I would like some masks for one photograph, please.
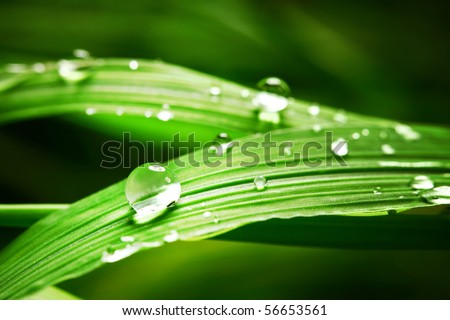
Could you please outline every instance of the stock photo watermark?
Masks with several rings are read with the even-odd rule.
[[[291,141],[282,141],[273,138],[270,132],[263,135],[261,141],[233,141],[225,134],[219,134],[215,140],[204,142],[197,141],[194,132],[183,139],[178,132],[168,141],[163,141],[157,144],[153,141],[144,141],[134,140],[130,132],[124,132],[121,140],[110,140],[104,143],[101,148],[102,160],[99,167],[106,169],[127,168],[133,168],[137,166],[136,159],[140,159],[146,162],[162,162],[166,159],[171,159],[176,166],[183,167],[189,166],[194,167],[204,166],[213,168],[222,166],[233,167],[250,167],[257,166],[262,164],[271,167],[283,166],[288,167],[304,166],[314,168],[321,166],[331,166],[336,163],[340,166],[349,166],[343,157],[347,152],[347,141],[341,138],[335,139],[331,131],[327,131],[315,140],[302,143],[295,143]],[[178,157],[179,153],[184,155]]]

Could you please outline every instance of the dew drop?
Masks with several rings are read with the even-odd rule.
[[[427,176],[423,175],[420,175],[415,177],[411,180],[410,185],[413,189],[420,190],[425,190],[434,188],[434,184],[432,180]]]
[[[217,97],[221,95],[222,91],[220,87],[216,85],[214,85],[209,88],[209,93],[212,97],[213,96]]]
[[[385,130],[381,130],[379,134],[380,139],[384,140],[388,138],[388,132]]]
[[[370,130],[366,128],[361,131],[361,132],[363,136],[369,136],[370,132]]]
[[[356,132],[352,134],[352,138],[356,140],[360,138],[360,134],[357,132]]]
[[[316,105],[312,105],[308,108],[308,112],[311,116],[315,116],[319,115],[320,111],[320,107]]]
[[[118,116],[122,116],[123,115],[125,110],[123,109],[125,108],[118,108],[116,111],[116,115]]]
[[[131,243],[135,241],[135,238],[132,236],[123,236],[120,238],[122,242]]]
[[[240,94],[242,98],[248,98],[250,95],[250,91],[247,89],[243,89]]]
[[[413,128],[407,125],[403,124],[397,124],[395,127],[395,131],[400,135],[406,140],[416,140],[420,139],[421,136],[420,133],[416,132]]]
[[[373,189],[373,194],[377,195],[381,195],[382,194],[382,190],[381,187],[377,187]]]
[[[10,64],[6,65],[6,71],[9,73],[26,73],[30,71],[29,68],[30,67],[26,64],[22,64],[14,63],[12,64]]]
[[[427,202],[433,204],[442,205],[446,204],[450,204],[450,186],[441,186],[428,190],[424,190],[420,192],[420,196]]]
[[[207,218],[211,217],[211,212],[209,211],[207,211],[203,213],[203,217]]]
[[[73,52],[73,56],[76,58],[83,59],[87,59],[91,58],[91,56],[89,52],[87,50],[83,49],[75,49]]]
[[[132,60],[128,62],[130,63],[128,64],[130,69],[133,70],[137,70],[139,67],[139,62],[136,60]]]
[[[312,127],[313,132],[318,133],[322,130],[322,126],[319,124],[314,124]]]
[[[86,115],[93,115],[98,111],[94,108],[90,107],[85,110]]]
[[[336,112],[333,118],[334,120],[335,121],[339,123],[346,123],[347,121],[347,116],[343,110],[340,110]]]
[[[216,145],[212,145],[208,150],[218,156],[221,156],[230,151],[233,146],[232,140],[228,134],[223,132],[218,134],[214,140],[217,144]]]
[[[283,155],[286,156],[291,156],[292,154],[292,148],[290,147],[285,147],[283,150]]]
[[[179,235],[177,231],[175,230],[171,230],[168,234],[163,237],[165,238],[163,238],[165,242],[169,243],[177,241],[179,239]]]
[[[134,209],[136,213],[133,217],[134,221],[139,224],[148,222],[159,216],[165,212],[167,208],[175,203],[179,200],[181,192],[181,188],[180,184],[173,173],[168,168],[156,163],[147,163],[134,169],[127,179],[125,191],[126,197],[129,203]]]
[[[334,154],[338,156],[346,156],[348,153],[348,143],[342,138],[338,138],[338,139],[333,142],[332,141],[331,149]]]
[[[163,104],[162,106],[162,110],[158,112],[157,117],[160,120],[166,122],[170,120],[174,117],[174,115],[171,110],[169,105],[167,104]]]
[[[387,155],[391,155],[395,153],[395,149],[391,146],[388,144],[383,144],[381,147],[383,153]]]
[[[88,78],[92,75],[92,66],[88,64],[78,61],[60,60],[58,63],[58,74],[60,75],[61,79],[70,84],[78,83]]]
[[[32,68],[35,73],[39,73],[40,74],[45,72],[46,70],[46,65],[43,63],[34,63],[32,66]]]
[[[150,118],[152,115],[153,114],[151,110],[147,110],[144,112],[144,116],[147,118]]]
[[[258,176],[254,178],[254,183],[256,190],[261,191],[265,189],[267,184],[267,179],[263,176]]]
[[[261,91],[270,93],[281,96],[286,97],[290,95],[290,89],[287,83],[281,79],[276,77],[267,77],[260,80],[257,84],[257,88]]]

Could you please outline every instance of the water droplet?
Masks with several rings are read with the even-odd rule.
[[[264,92],[260,92],[255,95],[253,102],[255,107],[259,108],[261,112],[274,113],[280,112],[286,108],[288,104],[288,100],[284,97],[272,93]]]
[[[111,263],[119,261],[125,258],[130,256],[135,253],[144,248],[152,248],[161,246],[163,243],[159,241],[153,242],[145,242],[131,243],[127,244],[124,248],[116,249],[109,248],[103,252],[102,258],[102,262],[107,263]]]
[[[129,63],[129,68],[132,70],[137,70],[139,67],[139,62],[136,60],[131,60]]]
[[[125,111],[124,108],[121,107],[116,110],[116,114],[117,116],[121,116],[123,115]]]
[[[94,108],[90,107],[85,110],[86,115],[90,115],[89,116],[94,114],[98,111]]]
[[[369,129],[366,128],[361,131],[361,132],[363,136],[369,136],[370,132]]]
[[[75,49],[73,52],[73,56],[80,59],[87,59],[91,58],[91,57],[90,53],[86,50],[82,49]]]
[[[427,202],[433,204],[441,205],[446,204],[450,204],[450,187],[448,186],[441,186],[428,190],[424,190],[420,192],[420,196]]]
[[[347,121],[347,116],[345,112],[346,111],[340,110],[336,112],[333,118],[334,120],[335,121],[341,123],[346,123]]]
[[[123,236],[120,238],[122,242],[124,242],[131,243],[135,241],[135,238],[132,236]]]
[[[58,63],[58,72],[61,78],[67,83],[78,83],[88,78],[92,75],[92,66],[89,64],[83,63],[79,61],[60,60]]]
[[[423,175],[419,175],[419,176],[414,177],[410,183],[410,186],[414,189],[419,190],[423,190],[430,189],[434,188],[434,184],[432,180],[427,176]]]
[[[125,192],[129,204],[133,207],[136,212],[133,218],[136,223],[145,223],[161,215],[170,206],[178,201],[181,193],[181,187],[174,174],[167,168],[159,164],[153,163],[148,163],[134,169],[127,179]]]
[[[382,194],[382,190],[381,187],[377,187],[373,189],[373,194],[377,195],[381,195]]]
[[[379,134],[380,139],[384,139],[383,140],[388,138],[388,131],[384,130],[381,130]]]
[[[395,149],[391,146],[388,144],[383,144],[381,147],[383,153],[387,155],[391,155],[395,153]]]
[[[360,134],[356,132],[352,134],[352,138],[356,140],[360,138]]]
[[[406,140],[416,140],[420,139],[421,136],[420,133],[416,132],[413,128],[407,125],[403,124],[397,124],[395,127],[395,131],[400,135]]]
[[[221,88],[217,85],[212,85],[214,86],[211,86],[209,90],[209,94],[213,96],[220,96],[222,92]]]
[[[250,95],[250,91],[247,89],[243,89],[240,94],[242,98],[248,98]]]
[[[144,116],[147,118],[150,118],[152,115],[153,114],[151,110],[147,110],[144,112]]]
[[[44,73],[46,70],[46,65],[43,63],[34,63],[32,66],[33,71],[36,73]]]
[[[174,116],[174,115],[170,109],[170,106],[167,104],[163,104],[162,106],[162,110],[158,112],[157,117],[160,120],[165,122],[171,120]]]
[[[318,133],[322,130],[322,126],[319,124],[315,124],[312,126],[312,130],[316,133]]]
[[[199,205],[202,207],[206,207],[206,203],[204,202],[203,202]]]
[[[320,111],[320,107],[316,105],[312,105],[308,108],[308,112],[311,116],[315,116],[319,115]]]
[[[211,212],[207,211],[203,213],[203,217],[207,218],[211,217]]]
[[[285,147],[283,150],[283,155],[286,156],[291,156],[292,154],[292,148],[290,147]]]
[[[348,153],[348,143],[342,138],[338,138],[336,141],[332,142],[331,149],[334,154],[338,156],[346,156]]]
[[[230,151],[233,146],[232,140],[231,140],[230,136],[226,133],[219,133],[216,137],[214,141],[218,143],[218,145],[212,145],[208,150],[213,153],[219,156],[223,156],[226,152]]]
[[[171,230],[170,233],[165,236],[164,237],[164,241],[168,243],[174,242],[178,240],[179,239],[179,235],[177,231],[175,230]]]
[[[260,80],[257,84],[257,88],[261,91],[271,93],[277,95],[286,97],[290,95],[290,89],[287,83],[281,79],[276,77],[267,77]]]
[[[254,178],[254,183],[256,190],[261,191],[265,189],[267,184],[267,181],[265,177],[263,176],[258,176]]]
[[[406,197],[402,195],[398,197],[400,198],[398,199],[404,199]]]
[[[13,63],[15,64],[10,64],[6,65],[6,71],[10,73],[26,73],[30,71],[29,68],[29,66],[25,64],[19,64]]]

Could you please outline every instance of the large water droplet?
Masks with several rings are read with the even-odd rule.
[[[73,52],[73,56],[76,58],[83,59],[87,59],[91,58],[91,56],[89,52],[87,50],[83,49],[75,49]]]
[[[163,214],[166,209],[178,201],[181,193],[181,188],[180,184],[173,173],[168,168],[156,163],[148,163],[134,169],[127,179],[126,187],[125,191],[128,202],[133,207],[136,212],[133,218],[136,223],[145,223]]]
[[[207,211],[203,213],[203,217],[207,218],[211,217],[211,212],[209,211]]]
[[[217,85],[214,85],[210,87],[209,91],[210,95],[215,96],[220,96],[222,92],[221,88]]]
[[[257,87],[259,90],[277,95],[286,97],[290,95],[290,89],[287,83],[281,79],[276,77],[266,77],[261,80],[257,83]]]
[[[312,105],[308,108],[308,112],[311,116],[315,116],[319,115],[320,111],[320,107],[316,105]]]
[[[424,190],[420,192],[420,196],[427,202],[433,204],[441,205],[444,204],[450,204],[450,186],[441,186],[428,190]]]
[[[352,134],[352,138],[356,140],[360,138],[360,134],[357,132],[356,132]]]
[[[338,139],[333,142],[332,141],[331,149],[334,154],[338,156],[346,156],[348,153],[348,143],[342,138],[338,138]]]
[[[322,126],[319,124],[315,124],[312,126],[312,130],[316,133],[318,133],[322,130]]]
[[[338,110],[333,117],[334,121],[341,123],[346,123],[347,121],[347,116],[344,110]]]
[[[133,60],[129,61],[129,68],[132,70],[137,70],[139,67],[139,62],[136,60]]]
[[[247,89],[243,89],[240,94],[242,98],[248,98],[250,95],[250,91]]]
[[[383,144],[381,147],[383,153],[387,155],[391,155],[395,153],[395,149],[391,146],[388,144]]]
[[[77,61],[63,60],[58,61],[58,72],[60,76],[65,82],[70,83],[78,83],[88,78],[92,75],[92,67],[89,63]]]
[[[427,176],[423,175],[419,175],[419,176],[414,177],[410,183],[410,186],[414,189],[419,190],[423,190],[432,189],[434,186],[434,184],[432,180]]]
[[[267,184],[267,179],[263,176],[258,176],[254,178],[254,183],[256,190],[261,191],[265,189]]]

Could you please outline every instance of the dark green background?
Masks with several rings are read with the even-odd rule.
[[[277,75],[289,83],[295,97],[362,113],[405,121],[449,124],[450,72],[449,21],[444,2],[366,1],[327,2],[323,1],[147,1],[90,0],[86,1],[0,1],[0,63],[33,62],[58,59],[69,56],[74,48],[88,49],[96,56],[160,59],[196,69],[251,86],[264,76]],[[100,269],[86,276],[64,283],[65,288],[84,298],[316,298],[450,298],[449,254],[445,252],[360,251],[281,247],[208,241],[200,243],[177,244],[139,254],[129,259]],[[5,126],[0,129],[0,201],[5,203],[28,202],[72,202],[128,175],[129,170],[105,170],[99,168],[100,146],[109,137],[81,126],[71,117],[34,120]],[[7,229],[2,231],[3,242],[10,240]]]

